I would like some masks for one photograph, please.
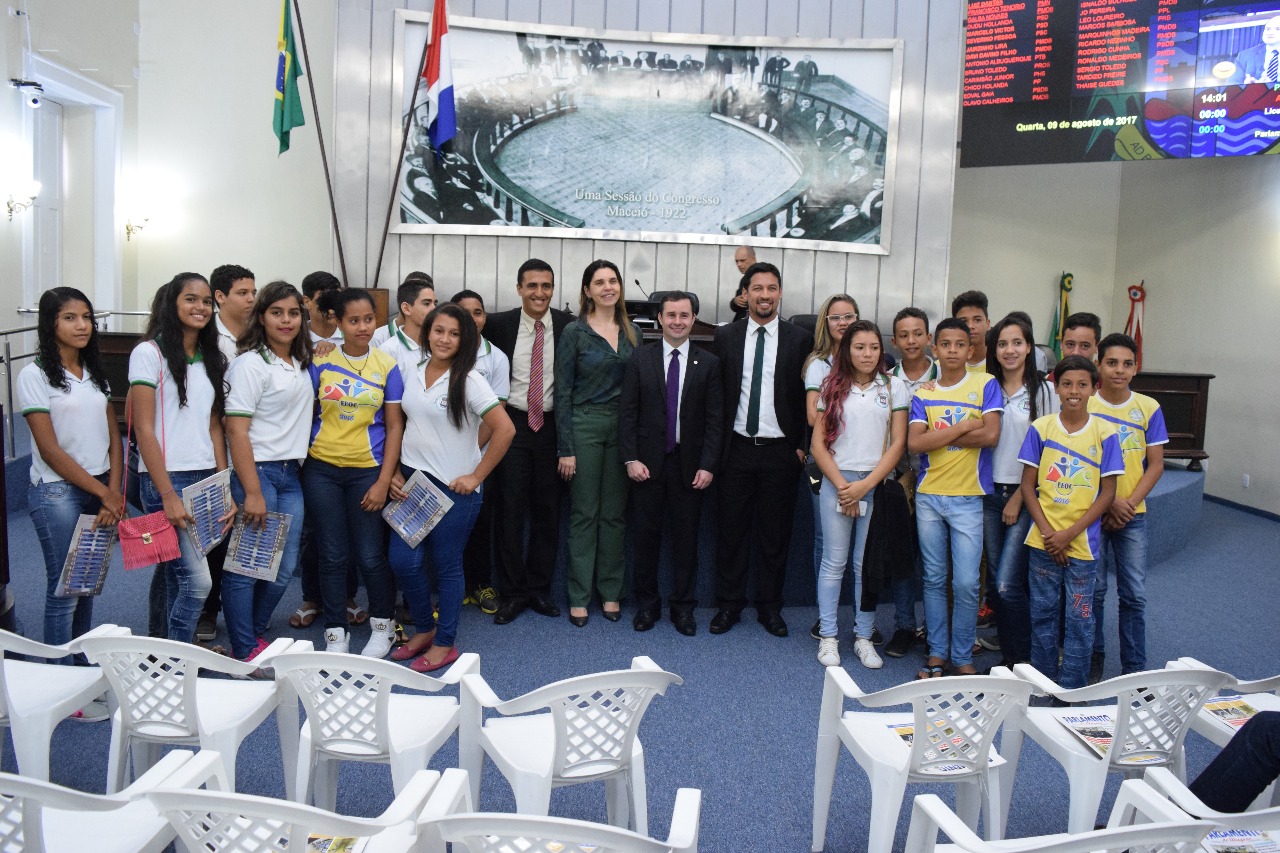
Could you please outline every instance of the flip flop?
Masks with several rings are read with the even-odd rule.
[[[289,618],[288,623],[291,627],[297,629],[309,627],[314,622],[319,610],[315,607],[306,607],[300,605]],[[310,602],[303,602],[303,605],[310,604]]]
[[[369,619],[369,614],[357,603],[351,600],[346,609],[348,621],[349,625],[364,625]]]
[[[944,674],[944,667],[946,662],[935,657],[930,657],[917,673],[916,680],[924,680],[934,678],[941,678]]]

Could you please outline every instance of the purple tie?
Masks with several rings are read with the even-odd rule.
[[[665,451],[669,453],[673,452],[677,445],[677,422],[680,386],[679,379],[679,350],[673,349],[667,373],[666,386],[666,442]]]

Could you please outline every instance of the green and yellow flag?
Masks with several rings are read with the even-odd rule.
[[[1073,285],[1073,277],[1071,273],[1064,272],[1060,278],[1058,300],[1052,327],[1051,328],[1049,341],[1057,358],[1062,359],[1061,345],[1064,322],[1070,314],[1070,296]]]
[[[282,10],[278,38],[279,51],[273,125],[274,131],[279,140],[279,153],[283,153],[290,148],[290,133],[293,128],[305,125],[297,79],[303,75],[298,64],[293,32],[289,0],[282,0]]]

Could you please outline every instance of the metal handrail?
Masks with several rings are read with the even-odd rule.
[[[15,373],[12,367],[14,363],[35,357],[37,352],[13,354],[11,336],[38,331],[38,326],[33,325],[0,330],[0,338],[3,342],[0,348],[0,360],[5,378],[5,415],[7,420],[5,456],[6,460],[16,458],[16,445],[15,430],[17,422],[14,401],[14,385]],[[113,316],[147,317],[151,312],[139,311],[100,311],[95,313],[95,321],[108,319]],[[16,313],[24,315],[37,314],[39,309],[19,307]],[[107,331],[104,324],[102,331]]]

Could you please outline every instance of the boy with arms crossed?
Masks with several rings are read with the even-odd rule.
[[[921,455],[916,494],[916,519],[924,570],[924,602],[930,654],[918,678],[940,677],[949,658],[957,674],[973,674],[972,655],[975,641],[979,590],[979,565],[982,553],[982,498],[992,490],[991,449],[999,440],[1002,395],[997,381],[988,374],[968,371],[966,365],[971,355],[969,326],[955,317],[937,323],[933,347],[941,372],[934,389],[920,388],[912,401],[908,439],[908,450]],[[950,614],[947,605],[948,552],[951,557],[953,604]]]

